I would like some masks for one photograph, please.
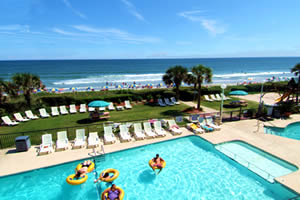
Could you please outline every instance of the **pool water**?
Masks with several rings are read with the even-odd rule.
[[[293,139],[300,140],[300,122],[295,122],[290,124],[284,128],[273,127],[265,126],[264,128],[264,132],[270,134],[276,135]]]
[[[271,199],[289,199],[298,195],[288,190],[280,184],[276,183],[271,184],[239,164],[229,158],[215,149],[213,145],[196,136],[191,136],[178,139],[108,154],[103,157],[98,157],[96,163],[98,173],[107,168],[115,168],[121,173],[114,183],[125,190],[125,199],[135,200],[139,200],[143,199],[147,200],[174,199],[190,200],[207,199],[242,199],[252,200],[262,199],[266,200]],[[0,178],[0,200],[23,199],[37,199],[42,200],[46,199],[57,200],[63,199],[82,200],[84,199],[91,200],[99,199],[98,195],[110,185],[106,183],[100,183],[98,189],[94,183],[95,175],[91,173],[86,183],[81,185],[75,186],[68,185],[65,180],[67,176],[73,172],[79,161],[5,177]],[[166,166],[159,175],[155,175],[148,165],[148,161],[158,153],[167,162]]]
[[[240,141],[233,141],[220,144],[215,147],[217,149],[226,155],[235,160],[239,163],[262,177],[267,180],[273,183],[275,178],[278,177],[283,176],[298,170],[297,166],[292,165],[269,154],[244,142]]]

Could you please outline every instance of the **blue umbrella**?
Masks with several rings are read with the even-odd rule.
[[[106,107],[110,105],[111,104],[105,101],[97,100],[91,102],[87,105],[90,107]]]
[[[228,94],[231,95],[248,95],[248,93],[244,91],[240,90],[235,90],[237,91],[232,91]]]

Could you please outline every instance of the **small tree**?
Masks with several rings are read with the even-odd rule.
[[[37,89],[42,87],[42,83],[39,77],[39,76],[33,74],[27,73],[16,73],[12,78],[12,83],[17,87],[15,88],[19,91],[23,91],[24,97],[26,101],[28,106],[31,107],[31,95],[34,89]]]
[[[197,109],[200,110],[201,96],[201,88],[203,81],[207,82],[207,83],[211,82],[212,76],[212,72],[211,68],[206,67],[202,65],[197,65],[192,68],[192,72],[195,77],[196,77],[196,81],[198,88],[197,105]]]
[[[166,73],[163,77],[163,82],[164,80],[165,84],[171,84],[171,83],[175,84],[176,99],[179,100],[179,89],[181,85],[182,82],[186,79],[188,71],[187,68],[186,68],[182,66],[176,66],[169,68],[166,72]]]
[[[300,85],[300,63],[296,64],[291,70],[291,72],[295,74],[297,76],[298,74],[298,79],[296,96],[296,101],[298,105],[298,96]]]

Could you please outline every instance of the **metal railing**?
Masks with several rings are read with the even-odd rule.
[[[235,153],[234,153],[226,148],[218,144],[217,149],[221,152],[225,150],[228,153],[232,155],[230,156],[224,153],[226,155],[232,158],[236,161],[242,165],[246,167],[263,178],[273,183],[276,177],[262,169],[256,165],[252,163],[251,163],[245,159]],[[257,169],[267,175],[267,177],[266,177],[262,175],[256,171],[253,170],[256,169]],[[244,161],[246,164],[245,166],[243,163]],[[270,181],[271,180],[273,181]]]

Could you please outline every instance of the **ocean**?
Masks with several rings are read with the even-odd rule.
[[[169,67],[177,65],[181,65],[190,69],[193,66],[201,64],[213,69],[213,84],[227,83],[236,84],[246,82],[259,82],[274,77],[281,80],[294,75],[289,72],[291,68],[300,61],[300,57],[271,57],[269,58],[210,58],[188,59],[127,59],[105,60],[49,60],[5,61],[0,61],[0,78],[7,80],[15,73],[28,72],[39,75],[41,79],[47,88],[70,88],[75,87],[84,91],[87,87],[91,87],[100,89],[107,85],[110,88],[114,88],[119,85],[130,85],[134,83],[141,86],[148,84],[156,85],[162,82],[162,76]]]

